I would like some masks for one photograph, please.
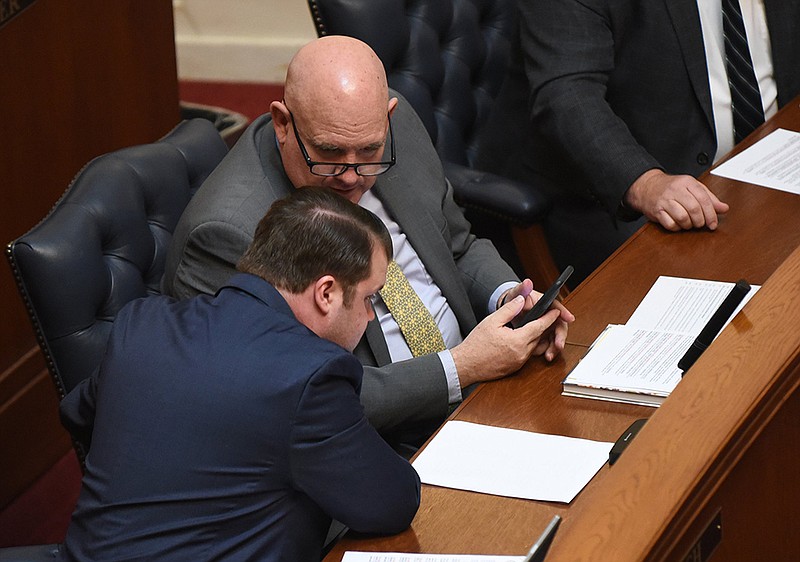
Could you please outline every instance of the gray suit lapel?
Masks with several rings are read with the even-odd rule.
[[[369,349],[374,357],[375,364],[378,366],[384,366],[391,363],[391,358],[385,338],[381,328],[379,320],[376,318],[369,322],[365,331],[365,336]],[[360,350],[358,347],[355,351],[357,357],[364,362],[362,356],[358,355]]]
[[[425,211],[420,208],[420,202],[415,200],[413,191],[406,186],[399,186],[383,180],[388,178],[381,178],[372,189],[395,221],[402,226],[403,231],[434,281],[440,289],[457,318],[463,335],[476,323],[474,313],[461,283],[460,274],[452,257],[452,253],[442,234],[430,219]]]
[[[705,115],[709,126],[712,132],[715,128],[714,124],[706,58],[699,15],[696,0],[663,0],[672,21],[691,83]]]

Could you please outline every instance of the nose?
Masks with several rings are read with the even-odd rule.
[[[361,176],[356,173],[354,168],[347,168],[344,173],[336,177],[340,183],[349,187],[353,186],[360,181]]]

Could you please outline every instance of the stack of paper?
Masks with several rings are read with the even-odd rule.
[[[678,362],[733,287],[733,283],[661,276],[656,282],[625,325],[609,325],[591,347],[589,351],[563,382],[563,394],[652,406],[660,405],[682,378]],[[732,319],[759,288],[754,285],[731,317]]]

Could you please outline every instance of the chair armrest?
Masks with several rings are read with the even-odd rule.
[[[0,548],[0,562],[37,562],[52,561],[58,559],[60,545],[56,544],[48,544],[44,545],[27,546],[4,548]]]
[[[461,206],[479,211],[498,218],[517,226],[526,226],[541,223],[551,208],[550,197],[534,186],[494,174],[477,170],[461,165],[449,162],[443,162],[445,175],[453,186],[455,200]]]

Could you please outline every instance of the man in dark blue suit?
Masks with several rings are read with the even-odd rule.
[[[371,300],[384,283],[392,247],[389,235],[377,216],[322,188],[307,188],[275,203],[258,227],[253,243],[240,261],[237,274],[215,294],[178,302],[168,297],[151,297],[130,303],[116,318],[99,375],[92,380],[94,425],[80,497],[67,534],[62,557],[78,560],[318,560],[332,517],[355,530],[370,533],[398,533],[409,525],[419,505],[419,478],[409,463],[395,453],[368,423],[359,401],[362,367],[351,353],[374,314]]]

